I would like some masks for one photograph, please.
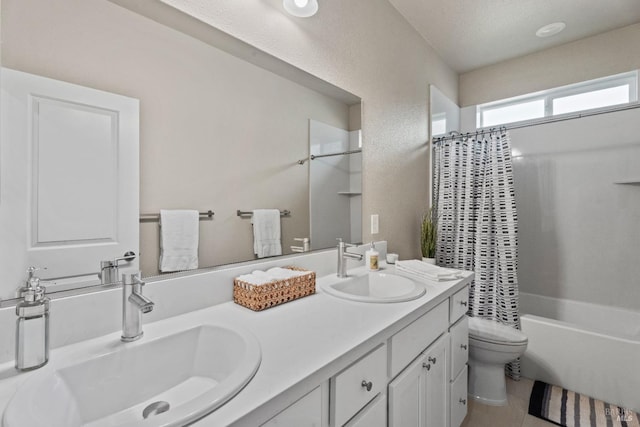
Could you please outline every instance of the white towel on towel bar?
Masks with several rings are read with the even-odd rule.
[[[199,213],[195,210],[160,210],[160,223],[161,227],[159,268],[161,272],[173,272],[187,270],[198,269],[199,221]]]
[[[254,238],[254,252],[258,258],[281,255],[282,253],[281,240],[280,211],[277,209],[258,209],[253,211],[252,219]]]

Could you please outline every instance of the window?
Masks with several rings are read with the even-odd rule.
[[[593,80],[523,96],[503,100],[477,106],[477,124],[478,128],[490,127],[509,123],[533,120],[590,110],[610,107],[633,103],[637,102],[638,71],[634,71],[599,79]]]

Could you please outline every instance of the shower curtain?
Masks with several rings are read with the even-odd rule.
[[[468,315],[495,320],[520,330],[518,298],[517,263],[517,218],[509,134],[505,131],[474,138],[459,137],[434,144],[433,171],[433,206],[437,216],[437,239],[436,256],[437,264],[441,266],[475,271],[475,279],[470,286]],[[520,379],[519,360],[507,365],[506,372],[511,378]]]

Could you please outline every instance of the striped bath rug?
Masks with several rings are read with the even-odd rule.
[[[630,410],[613,405],[540,381],[535,381],[530,398],[528,413],[532,415],[560,426],[571,427],[640,427],[640,423],[638,419],[638,414]]]

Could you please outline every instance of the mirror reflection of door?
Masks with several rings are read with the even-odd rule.
[[[23,282],[28,265],[42,268],[37,274],[44,279],[56,279],[56,285],[47,284],[50,291],[80,280],[96,282],[101,260],[111,260],[131,251],[138,253],[138,213],[139,181],[138,140],[139,102],[135,99],[5,68],[2,72],[2,216],[0,227],[3,243],[0,247],[3,281],[14,284],[13,289]],[[1,298],[13,298],[10,287],[0,294]],[[126,266],[137,269],[137,259]]]

